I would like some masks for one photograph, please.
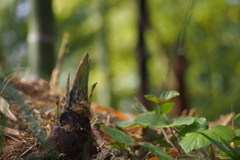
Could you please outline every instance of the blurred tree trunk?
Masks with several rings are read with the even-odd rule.
[[[31,11],[28,24],[29,26],[28,42],[29,64],[31,73],[31,77],[39,77],[37,76],[43,77],[49,79],[50,76],[54,65],[54,45],[55,41],[54,32],[54,18],[52,8],[52,1],[50,0],[29,0],[29,1],[31,5]]]
[[[148,93],[148,82],[147,65],[147,61],[148,57],[147,53],[146,46],[144,38],[144,34],[147,28],[148,24],[147,8],[146,4],[146,0],[138,0],[139,19],[138,22],[138,35],[137,52],[138,66],[139,70],[140,84],[138,94],[138,98],[141,103],[145,106],[148,106],[148,103],[144,96],[144,95]]]
[[[108,57],[109,57],[108,52],[108,46],[106,40],[107,38],[106,33],[107,35],[107,30],[106,26],[107,22],[106,21],[106,14],[108,9],[108,5],[106,1],[107,0],[102,0],[101,3],[100,8],[99,8],[102,18],[102,22],[103,22],[102,26],[98,32],[98,33],[96,36],[96,41],[98,45],[100,45],[98,50],[97,51],[98,54],[96,55],[97,57],[96,61],[98,66],[98,70],[100,74],[99,77],[100,84],[97,91],[98,97],[102,97],[100,98],[98,98],[98,103],[106,107],[115,107],[112,100],[112,92],[111,87],[109,62]]]
[[[175,67],[173,68],[175,73],[178,85],[178,90],[180,94],[180,96],[175,99],[177,105],[177,109],[176,112],[179,116],[182,112],[182,111],[188,108],[187,105],[186,97],[185,92],[184,77],[186,66],[185,54],[186,50],[185,42],[186,30],[189,24],[195,7],[196,1],[194,0],[189,2],[189,5],[183,21],[176,43],[175,50],[173,56],[174,57],[176,57],[176,59],[172,61],[176,61]]]
[[[177,89],[180,94],[180,96],[176,97],[175,101],[176,105],[177,106],[175,111],[177,115],[181,115],[182,111],[185,109],[187,109],[187,104],[185,94],[185,90],[184,77],[186,66],[185,59],[184,55],[179,55],[178,59],[174,68],[174,71],[178,85],[178,89]]]

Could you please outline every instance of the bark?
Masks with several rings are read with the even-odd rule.
[[[176,113],[177,115],[181,115],[182,111],[185,109],[187,109],[187,105],[185,96],[185,92],[184,75],[186,66],[185,63],[185,59],[184,55],[180,55],[178,58],[176,65],[174,68],[174,72],[178,83],[178,89],[177,89],[180,94],[180,96],[175,99],[175,101],[177,105],[176,109]]]
[[[48,79],[50,77],[54,64],[54,45],[55,41],[54,32],[54,18],[52,8],[52,1],[50,0],[30,0],[29,3],[31,3],[31,11],[28,24],[29,26],[28,42],[29,64],[30,68],[32,77],[40,76]]]
[[[137,55],[139,72],[140,84],[138,94],[138,98],[141,103],[145,106],[148,106],[148,102],[147,101],[144,97],[144,95],[148,93],[148,83],[147,64],[147,60],[148,58],[146,46],[144,38],[144,32],[146,31],[148,22],[146,0],[139,0],[138,3],[139,14],[138,29],[138,38],[137,51]]]

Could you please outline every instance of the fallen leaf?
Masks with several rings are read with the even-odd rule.
[[[146,159],[149,160],[160,160],[156,157],[151,157],[153,158]]]
[[[55,123],[49,120],[45,121],[48,123],[46,124],[50,124],[53,125]]]
[[[167,154],[174,158],[178,156],[178,152],[174,151],[170,151],[168,152],[167,153]]]
[[[14,136],[15,137],[19,137],[20,135],[19,131],[18,130],[6,127],[5,126],[4,133],[5,135]]]
[[[8,102],[3,98],[0,96],[0,111],[7,117],[14,121],[17,121],[17,119],[14,115],[10,110],[9,108],[10,106]]]
[[[109,108],[105,108],[93,103],[91,105],[91,109],[93,109],[93,110],[98,112],[110,114],[111,116],[115,116],[117,118],[121,120],[126,120],[127,117],[123,114],[120,112],[113,110],[115,109]]]

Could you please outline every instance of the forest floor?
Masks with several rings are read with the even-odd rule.
[[[39,142],[26,120],[26,118],[20,109],[19,104],[13,101],[10,101],[10,110],[17,120],[15,121],[8,118],[5,128],[4,136],[4,140],[2,149],[2,153],[0,156],[0,160],[27,159],[47,159],[46,153]],[[54,123],[54,119],[56,107],[57,97],[64,97],[64,92],[59,89],[53,90],[45,80],[41,79],[37,82],[27,82],[16,78],[12,80],[12,82],[18,91],[19,94],[24,98],[24,102],[31,110],[33,114],[37,121],[46,133],[46,137],[48,137],[52,129]],[[138,158],[135,157],[126,150],[119,150],[106,145],[105,144],[113,141],[111,137],[105,133],[103,131],[100,127],[92,127],[93,135],[97,143],[99,152],[98,154],[94,155],[92,159],[105,160],[122,159],[120,160],[137,159],[153,159],[155,158],[149,154],[149,151],[140,150],[137,142],[143,140],[142,133],[142,128],[137,126],[133,126],[123,131],[136,140],[136,145],[133,146],[132,150],[138,149]],[[116,122],[124,120],[129,121],[134,119],[134,116],[128,113],[124,114],[119,112],[112,109],[100,107],[95,102],[91,106],[91,116],[96,120],[102,124],[106,126],[115,127]],[[226,120],[227,117],[223,117],[211,125],[227,123],[231,120]],[[167,153],[173,157],[173,158],[177,156],[175,152],[171,150]]]
[[[18,104],[13,101],[9,102],[10,106],[10,110],[16,118],[18,120],[14,121],[8,118],[7,123],[5,127],[5,138],[3,143],[2,154],[0,155],[0,159],[8,160],[19,159],[46,159],[46,153],[41,146],[37,139],[34,135],[32,130],[29,125],[24,115],[21,111]],[[47,138],[48,137],[52,129],[54,122],[54,118],[55,114],[57,97],[60,97],[64,95],[64,92],[59,89],[56,91],[51,90],[50,86],[45,80],[41,79],[37,82],[26,82],[16,78],[12,80],[12,81],[19,93],[23,98],[25,103],[31,110],[35,117],[37,121],[46,133]],[[101,107],[94,103],[92,103],[91,108],[91,116],[94,117],[104,125],[113,127],[116,122],[122,120],[131,120],[133,117],[129,114],[124,114],[114,110],[110,108],[105,108]],[[115,157],[122,157],[122,159],[128,159],[128,154],[123,151],[118,150],[114,149],[109,146],[104,146],[104,144],[111,141],[111,137],[105,134],[98,127],[93,127],[92,130],[100,151],[93,159],[109,159],[111,151]],[[141,131],[141,127],[135,127],[128,131],[133,137],[138,138]]]

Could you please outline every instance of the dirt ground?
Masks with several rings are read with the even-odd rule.
[[[91,108],[91,118],[92,131],[97,147],[98,153],[92,156],[91,160],[139,160],[137,159],[146,160],[157,160],[150,152],[141,148],[138,144],[138,142],[146,141],[150,142],[154,135],[160,135],[155,133],[150,133],[151,136],[147,137],[141,137],[147,133],[140,127],[134,126],[124,130],[123,131],[135,139],[134,146],[130,146],[131,153],[127,150],[120,150],[112,147],[106,144],[114,140],[102,130],[99,124],[103,124],[106,126],[115,127],[115,123],[123,120],[130,121],[134,120],[134,116],[128,113],[122,113],[109,108],[105,108],[100,106],[95,103],[92,103]],[[0,138],[3,137],[1,150],[0,160],[29,160],[31,159],[36,160],[49,159],[46,152],[43,148],[30,126],[26,119],[22,110],[20,110],[21,106],[14,101],[8,100],[10,110],[16,119],[12,118],[7,119],[6,123],[4,123],[4,116],[0,115],[0,133],[5,133],[0,135]],[[54,125],[55,112],[57,107],[56,103],[58,99],[62,99],[66,94],[58,88],[51,88],[45,80],[41,79],[36,82],[28,82],[15,78],[11,82],[17,90],[17,91],[21,96],[25,104],[34,116],[37,122],[46,134],[47,139]],[[220,116],[219,120],[209,123],[210,127],[217,125],[227,125],[231,120],[233,116],[232,113],[224,116]],[[183,112],[181,116],[192,116],[197,111],[193,110],[188,112]],[[176,157],[176,153],[170,151],[166,152],[172,157]],[[135,151],[138,156],[134,156]],[[0,99],[5,96],[3,91],[3,95]]]
[[[37,139],[34,135],[32,130],[26,120],[18,105],[14,101],[10,101],[10,110],[17,119],[17,121],[14,121],[8,118],[5,128],[5,133],[2,151],[0,158],[2,160],[25,159],[47,159],[46,153],[41,146]],[[24,82],[19,79],[15,78],[12,82],[24,100],[24,103],[30,108],[36,119],[48,136],[53,126],[54,122],[54,113],[55,115],[57,97],[64,97],[64,92],[59,89],[51,90],[49,84],[45,81],[41,79],[37,82]],[[112,139],[101,130],[100,127],[93,127],[92,131],[98,146],[98,154],[94,155],[92,159],[101,160],[113,160],[122,159],[120,160],[135,159],[126,151],[122,151],[103,144],[113,141]],[[130,120],[132,117],[128,114],[123,114],[114,110],[101,107],[94,103],[93,103],[91,107],[91,111],[92,117],[99,122],[107,126],[114,126],[115,122],[122,120]],[[129,135],[133,136],[136,139],[140,137],[141,132],[141,128],[135,128],[127,131]]]

